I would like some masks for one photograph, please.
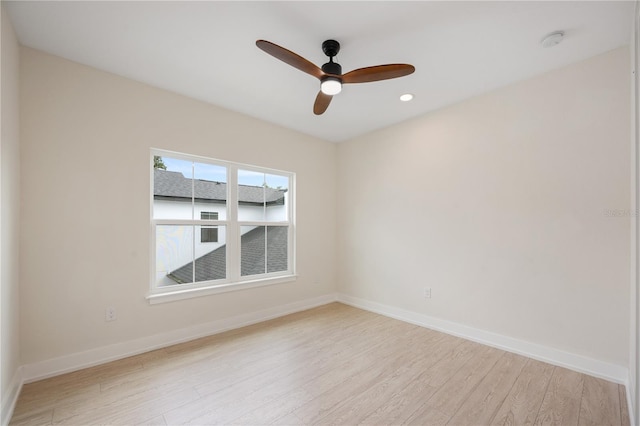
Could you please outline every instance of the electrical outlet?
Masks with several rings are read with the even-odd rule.
[[[431,298],[431,288],[427,288],[429,287],[425,288],[424,288],[423,292],[424,298]]]
[[[106,307],[105,317],[105,321],[107,322],[116,320],[116,311],[114,307],[108,307],[107,309]]]

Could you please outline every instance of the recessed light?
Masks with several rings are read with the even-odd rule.
[[[562,41],[564,36],[564,32],[562,31],[555,31],[545,36],[540,42],[543,47],[547,48],[552,47],[558,44]]]
[[[400,100],[404,102],[407,102],[412,100],[414,96],[412,94],[408,93],[400,96]]]

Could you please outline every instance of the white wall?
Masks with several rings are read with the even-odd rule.
[[[0,394],[2,403],[0,421],[5,421],[18,384],[14,380],[20,364],[19,331],[19,252],[18,231],[20,223],[20,195],[19,106],[19,47],[9,18],[2,4],[0,8],[1,20],[1,113],[0,168],[0,234],[1,246],[0,269],[0,322],[1,326],[0,355],[1,364],[0,373]]]
[[[621,48],[602,55],[490,93],[338,145],[339,210],[339,289],[347,295],[396,307],[553,348],[627,368],[629,362],[630,178],[630,117],[629,49]],[[432,287],[432,299],[422,298],[423,287]],[[607,217],[605,210],[615,210],[618,217]]]
[[[179,329],[329,294],[335,291],[335,231],[336,145],[219,108],[23,47],[21,54],[21,104],[23,213],[21,231],[21,253],[24,259],[21,269],[21,326],[22,356],[25,364]],[[146,299],[150,278],[150,188],[148,164],[151,147],[289,171],[297,173],[297,281],[150,306]],[[106,306],[116,307],[118,319],[107,324],[104,320]]]
[[[175,201],[167,200],[154,200],[153,205],[155,219],[191,219],[194,217],[200,220],[200,212],[217,212],[219,220],[226,220],[226,205],[221,203],[200,203],[196,202],[193,206],[190,202]]]

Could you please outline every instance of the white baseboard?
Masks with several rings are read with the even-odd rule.
[[[0,419],[0,425],[4,426],[9,424],[12,416],[21,390],[24,382],[23,379],[23,367],[18,367],[9,385],[7,392],[3,394],[0,409],[1,414]]]
[[[628,386],[628,368],[537,344],[482,330],[457,323],[406,310],[399,308],[374,302],[343,294],[338,294],[337,301],[362,309],[417,325],[432,329],[521,355],[586,374]]]
[[[630,381],[630,379],[625,386],[626,392],[627,405],[629,413],[630,425],[638,425],[635,421],[635,411],[634,407],[635,407],[633,392],[629,385]]]
[[[234,329],[309,309],[336,301],[336,294],[330,294],[317,297],[220,320],[133,340],[101,347],[78,353],[74,353],[57,358],[24,365],[21,369],[25,384],[31,382],[93,366],[157,349]]]

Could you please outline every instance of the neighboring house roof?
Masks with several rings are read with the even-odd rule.
[[[288,267],[287,262],[287,234],[288,228],[283,226],[268,226],[265,240],[265,226],[259,226],[241,236],[241,276],[261,274],[268,272],[286,271]],[[194,260],[196,271],[195,278],[197,282],[226,278],[226,244]],[[171,272],[167,276],[178,283],[191,283],[193,279],[193,261]],[[266,267],[265,272],[265,251],[267,255]]]
[[[181,172],[168,171],[160,169],[154,169],[154,199],[166,199],[184,201],[192,199],[192,179],[185,177]],[[284,196],[287,190],[258,186],[239,185],[238,197],[241,204],[276,205],[280,204],[284,204]],[[210,181],[195,179],[193,181],[194,197],[196,201],[207,202],[222,202],[226,201],[227,195],[227,184],[222,182]]]

